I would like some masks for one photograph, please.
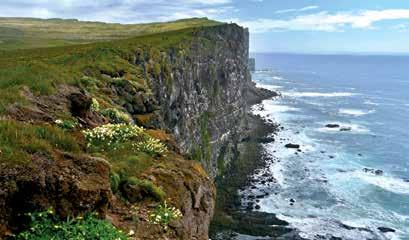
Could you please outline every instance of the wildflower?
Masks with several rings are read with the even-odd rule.
[[[130,236],[132,236],[136,233],[132,230],[130,230],[128,234]]]
[[[97,112],[100,110],[100,106],[98,101],[94,98],[92,98],[92,100],[91,107],[90,107],[92,111]]]

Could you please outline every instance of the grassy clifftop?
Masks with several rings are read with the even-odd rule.
[[[72,45],[111,40],[127,38],[137,36],[183,29],[195,27],[212,26],[220,24],[219,22],[213,21],[206,18],[197,18],[180,20],[171,22],[159,23],[135,24],[122,24],[95,22],[87,22],[75,20],[51,19],[19,18],[0,18],[0,50],[7,50],[22,49],[37,48]]]

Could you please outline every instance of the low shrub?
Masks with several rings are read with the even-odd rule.
[[[109,151],[121,149],[126,148],[131,148],[135,152],[143,152],[147,153],[152,156],[159,156],[164,154],[167,150],[166,146],[157,139],[153,138],[147,134],[143,128],[135,125],[125,124],[108,124],[89,130],[82,131],[83,132],[88,144],[87,145],[91,150],[98,151]]]
[[[151,137],[147,137],[145,141],[138,142],[134,144],[134,148],[135,147],[137,151],[144,152],[145,152],[152,156],[156,156],[163,155],[167,150],[165,145],[158,139],[156,139]]]
[[[91,214],[84,217],[62,219],[55,215],[53,210],[49,209],[48,211],[29,214],[27,214],[31,219],[30,228],[27,230],[22,232],[16,236],[16,240],[46,240],[50,239],[57,240],[92,240],[96,239],[103,240],[125,240],[129,238],[126,235],[106,221],[98,219],[95,214]]]
[[[74,120],[64,120],[58,119],[55,121],[56,125],[65,130],[70,130],[75,129],[78,125],[78,121]]]
[[[133,177],[129,177],[131,178],[127,179],[125,184],[133,186],[136,186],[140,188],[140,190],[147,194],[147,197],[153,198],[152,199],[160,202],[164,200],[166,197],[166,193],[159,187],[155,185],[155,184],[148,180],[141,180],[137,178]]]
[[[116,172],[111,172],[109,176],[110,183],[111,189],[114,194],[118,191],[121,179],[119,175],[120,174],[114,173]]]
[[[104,150],[104,148],[111,148],[115,149],[121,146],[120,144],[128,142],[135,139],[139,139],[143,136],[144,129],[135,125],[119,124],[108,124],[95,128],[91,130],[84,130],[83,132],[86,139],[88,143],[88,147],[91,148]]]
[[[176,220],[182,217],[183,216],[180,210],[175,208],[176,207],[171,207],[167,205],[166,200],[165,202],[157,207],[149,216],[149,221],[151,224],[155,224],[160,225],[165,229],[163,230],[168,230],[168,226],[169,224],[172,220]]]
[[[112,162],[112,170],[119,174],[121,178],[125,179],[131,176],[138,176],[151,167],[154,163],[152,156],[146,153],[142,152],[137,153],[133,153],[133,149],[122,149],[115,151],[111,151],[106,154],[107,158]]]
[[[122,112],[115,108],[106,108],[108,109],[101,110],[100,113],[104,116],[110,119],[110,122],[116,124],[126,123],[130,123],[131,122],[131,118],[126,113]]]
[[[98,99],[92,98],[91,109],[91,111],[98,112],[100,111],[100,105],[98,101],[96,100]]]

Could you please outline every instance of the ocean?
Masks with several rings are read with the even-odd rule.
[[[271,193],[258,201],[258,211],[274,213],[280,218],[289,222],[291,226],[299,230],[302,237],[309,239],[330,239],[334,237],[357,240],[366,239],[409,239],[409,56],[321,55],[275,54],[252,54],[256,61],[257,71],[252,74],[252,78],[259,86],[277,91],[282,95],[278,98],[266,100],[262,103],[253,107],[253,112],[268,120],[279,123],[284,128],[275,137],[276,141],[264,145],[265,150],[277,161],[269,163],[265,170],[276,178],[277,183],[272,186],[258,186]],[[287,143],[300,144],[300,150],[285,147]],[[247,193],[253,189],[242,190]]]

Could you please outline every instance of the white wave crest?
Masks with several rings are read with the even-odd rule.
[[[267,89],[268,90],[275,91],[275,90],[283,88],[282,86],[281,86],[266,84],[257,83],[256,86],[256,87],[261,88]]]
[[[363,104],[372,105],[378,105],[380,104],[369,100],[367,100],[363,102],[365,103]]]
[[[339,110],[339,113],[345,115],[361,116],[366,115],[372,113],[376,112],[374,111],[376,110],[367,110],[353,109],[343,108]]]
[[[365,134],[370,133],[370,130],[364,126],[357,124],[352,123],[332,122],[321,122],[323,123],[319,123],[325,127],[318,128],[318,131],[323,132],[328,132],[332,133],[339,132],[345,132]],[[339,128],[329,128],[324,126],[328,124],[336,124],[340,126]],[[343,129],[346,131],[341,131],[341,129]]]
[[[378,176],[370,173],[366,173],[362,171],[354,171],[353,176],[369,184],[377,186],[385,190],[399,194],[409,194],[409,183],[401,179],[389,176]]]
[[[356,93],[346,92],[334,92],[330,93],[312,92],[282,92],[283,96],[294,97],[347,97],[357,95]]]

